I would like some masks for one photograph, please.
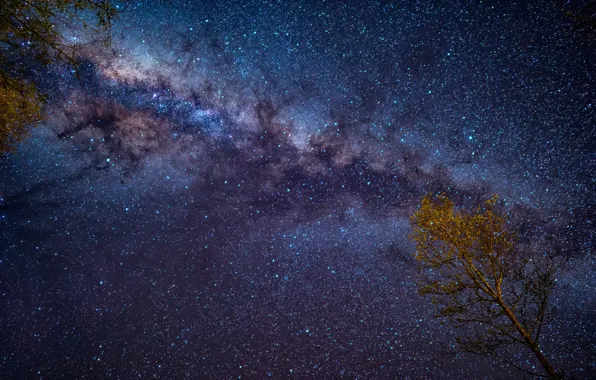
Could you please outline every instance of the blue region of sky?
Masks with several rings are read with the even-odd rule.
[[[1,302],[0,375],[9,377],[70,378],[432,378],[509,378],[520,375],[490,358],[447,354],[455,334],[434,320],[432,306],[417,294],[408,219],[426,193],[445,192],[461,205],[471,206],[495,193],[503,199],[515,225],[539,250],[552,249],[570,258],[553,295],[554,312],[542,345],[555,364],[581,379],[596,376],[594,224],[595,41],[557,6],[548,2],[176,1],[132,2],[114,24],[112,49],[84,49],[78,81],[68,67],[54,67],[31,74],[49,95],[46,120],[11,154],[0,160],[0,292]],[[521,351],[516,358],[521,365],[532,359]]]

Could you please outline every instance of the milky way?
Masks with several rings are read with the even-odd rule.
[[[349,378],[509,378],[520,375],[488,358],[448,354],[454,335],[433,319],[433,307],[417,295],[408,220],[424,194],[445,192],[463,206],[472,206],[496,192],[504,201],[521,236],[540,250],[550,250],[570,259],[557,281],[552,321],[545,328],[543,347],[555,365],[580,378],[596,377],[596,265],[594,255],[595,40],[559,7],[547,2],[412,2],[238,1],[151,1],[133,3],[114,24],[112,48],[93,47],[83,51],[77,80],[69,67],[52,67],[28,73],[48,93],[47,118],[13,153],[0,160],[0,378]]]

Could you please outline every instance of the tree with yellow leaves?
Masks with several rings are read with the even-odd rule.
[[[39,95],[35,87],[25,82],[7,77],[0,73],[0,154],[10,150],[15,143],[24,137],[26,130],[25,126],[29,124],[33,124],[40,120],[41,117]]]
[[[498,206],[496,195],[472,212],[457,209],[452,201],[445,195],[423,197],[419,210],[410,218],[413,231],[411,238],[416,244],[416,258],[421,265],[420,293],[431,298],[437,309],[437,317],[455,327],[460,334],[455,339],[464,352],[495,355],[521,370],[537,376],[558,379],[562,376],[556,371],[540,348],[539,339],[548,311],[548,302],[554,283],[554,276],[559,266],[553,258],[545,256],[538,258],[523,252],[515,234],[507,230],[507,219]],[[523,367],[507,356],[507,350],[515,346],[528,348],[544,369],[545,375]]]
[[[110,43],[109,30],[117,9],[107,0],[0,0],[0,155],[13,147],[15,142],[22,138],[27,132],[27,126],[34,124],[41,118],[40,108],[42,96],[34,85],[23,77],[24,67],[32,61],[44,64],[66,63],[76,67],[79,61],[80,48]]]

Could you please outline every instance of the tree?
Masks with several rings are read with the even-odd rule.
[[[416,257],[421,267],[419,291],[422,295],[430,297],[437,308],[436,317],[453,326],[459,333],[455,340],[464,352],[495,355],[518,368],[534,375],[556,379],[561,378],[540,348],[539,340],[543,324],[548,313],[548,300],[554,284],[554,276],[559,266],[554,258],[546,256],[534,257],[523,250],[514,233],[507,230],[507,217],[499,210],[497,196],[493,197],[472,212],[456,209],[453,202],[444,194],[435,197],[427,196],[423,198],[419,210],[410,218],[413,231],[411,238],[416,244]],[[520,366],[507,356],[508,350],[526,346],[543,366],[546,375],[535,372]]]
[[[24,78],[25,67],[33,61],[45,65],[57,63],[66,63],[76,67],[79,61],[79,52],[83,47],[99,44],[108,44],[110,40],[109,30],[117,9],[107,0],[0,0],[0,155],[13,147],[14,143],[26,134],[27,126],[40,120],[41,115],[40,111],[43,97],[38,88]]]
[[[26,125],[35,123],[41,119],[40,103],[39,94],[34,86],[21,80],[13,79],[0,73],[0,154],[10,150],[16,141],[18,141],[26,134]]]

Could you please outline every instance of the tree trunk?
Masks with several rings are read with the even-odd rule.
[[[551,379],[560,379],[560,376],[539,349],[538,345],[531,337],[515,316],[508,306],[501,302],[500,305],[508,317],[512,322],[521,335],[528,346],[533,352]]]

